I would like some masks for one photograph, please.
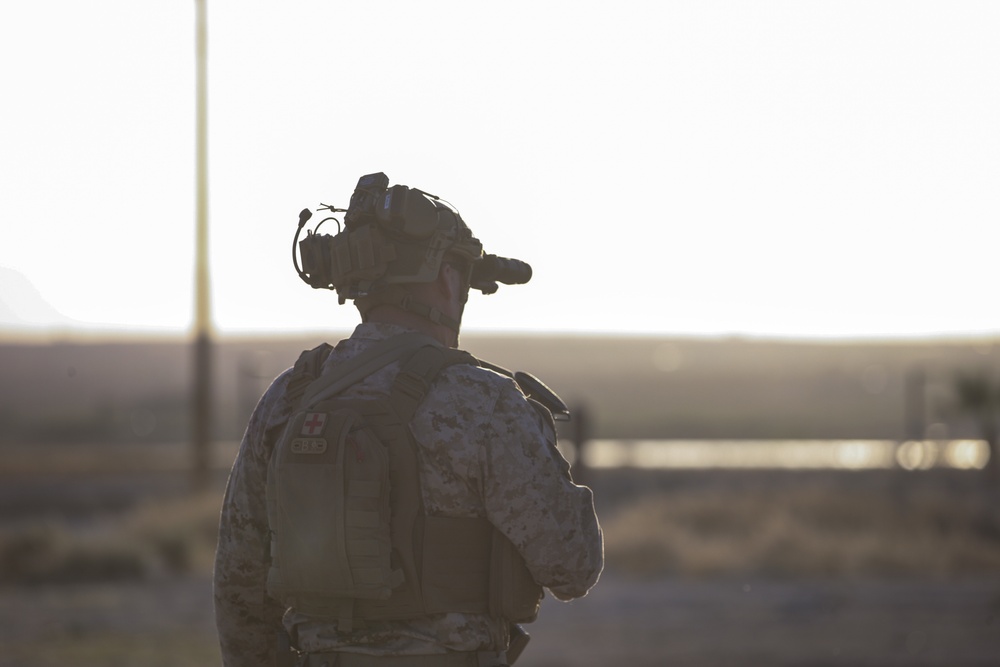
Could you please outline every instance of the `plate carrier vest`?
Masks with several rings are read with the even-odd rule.
[[[469,353],[445,347],[420,334],[403,334],[378,343],[325,376],[320,371],[332,348],[325,344],[301,354],[289,380],[287,398],[293,411],[272,453],[267,478],[267,503],[271,542],[271,563],[266,586],[271,596],[308,615],[336,619],[340,631],[349,632],[356,621],[408,619],[443,612],[486,613],[509,622],[531,622],[537,615],[542,593],[513,544],[486,519],[426,515],[422,499],[416,443],[408,425],[440,372],[452,364],[479,364]],[[402,364],[387,396],[362,399],[336,397],[339,392],[398,358]]]

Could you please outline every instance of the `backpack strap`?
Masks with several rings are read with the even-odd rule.
[[[421,346],[409,356],[396,376],[390,389],[389,400],[390,405],[402,423],[409,423],[415,412],[426,396],[434,380],[443,369],[452,365],[462,363],[478,365],[478,360],[472,355],[462,350],[447,348],[438,344]]]

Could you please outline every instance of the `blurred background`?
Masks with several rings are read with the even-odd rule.
[[[316,1],[42,1],[0,7],[0,183],[0,665],[217,665],[209,577],[221,494],[247,418],[262,390],[305,349],[350,335],[357,311],[299,282],[289,257],[299,210],[346,203],[360,175],[383,170],[391,180],[438,194],[458,208],[488,252],[524,259],[535,268],[532,282],[470,300],[461,343],[479,357],[540,376],[570,404],[576,417],[559,433],[578,480],[593,487],[606,538],[607,572],[590,596],[568,605],[547,600],[521,665],[812,664],[986,665],[1000,655],[1000,467],[996,449],[1000,398],[1000,317],[994,303],[1000,170],[999,7],[987,2],[567,2],[330,4]]]

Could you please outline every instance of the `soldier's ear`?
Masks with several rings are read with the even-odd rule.
[[[436,282],[436,288],[440,290],[442,295],[448,300],[455,296],[462,298],[464,278],[461,271],[457,269],[449,263],[442,263]]]

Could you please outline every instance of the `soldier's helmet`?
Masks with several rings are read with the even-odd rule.
[[[324,205],[320,209],[331,213],[299,242],[302,229],[313,213],[307,209],[302,211],[293,243],[293,261],[300,278],[314,288],[336,290],[341,304],[352,298],[363,311],[379,303],[409,304],[400,288],[407,283],[426,283],[436,279],[444,262],[461,264],[470,287],[489,295],[498,289],[498,284],[525,284],[531,277],[531,267],[523,261],[483,253],[483,247],[455,209],[434,195],[403,185],[389,186],[388,176],[381,172],[361,177],[346,210]],[[344,213],[344,224],[334,236],[318,233],[319,226],[328,220],[337,220],[336,213]],[[296,251],[301,258],[300,268]]]
[[[345,212],[343,228],[333,237],[311,232],[299,244],[302,266],[300,274],[312,287],[335,289],[341,301],[373,295],[388,285],[428,282],[435,280],[446,256],[471,267],[483,257],[482,245],[456,211],[438,198],[420,190],[402,185],[388,186],[388,178],[381,173],[362,176]]]

